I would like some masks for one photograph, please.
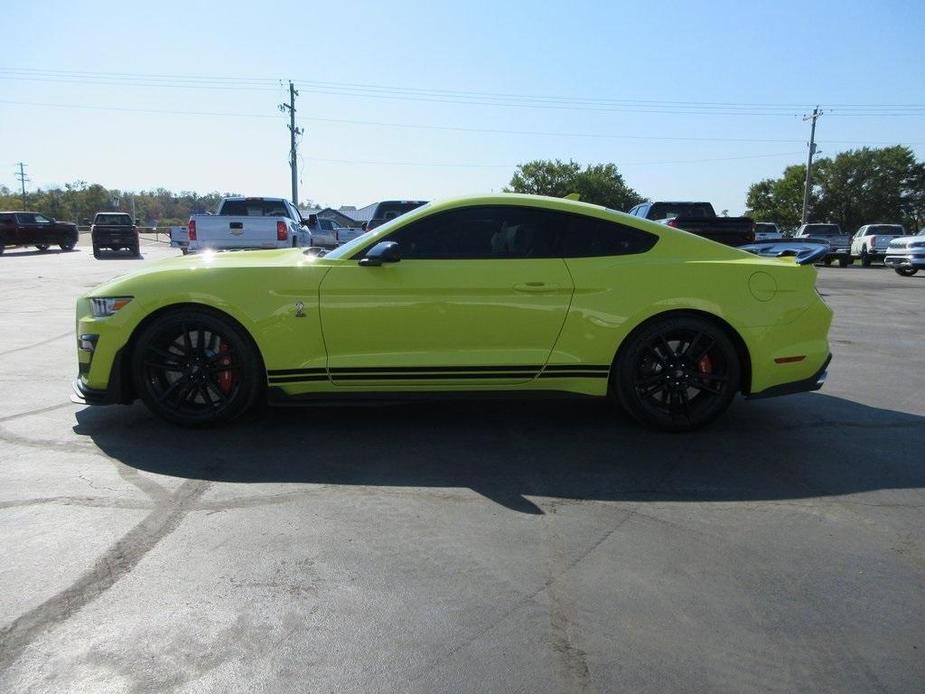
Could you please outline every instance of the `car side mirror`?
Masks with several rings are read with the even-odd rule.
[[[380,266],[386,263],[395,263],[401,260],[400,248],[398,243],[389,241],[383,241],[373,246],[359,262],[359,265],[368,266]]]

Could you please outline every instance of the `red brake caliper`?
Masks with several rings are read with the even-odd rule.
[[[226,394],[230,393],[234,383],[234,375],[232,371],[220,371],[217,375],[218,384],[222,391]],[[228,346],[225,342],[220,342],[219,351],[222,355],[218,362],[220,366],[230,366],[232,362],[230,355],[227,353],[230,351]]]
[[[712,373],[712,363],[708,355],[705,354],[699,361],[698,364],[699,371],[704,374],[708,374]]]

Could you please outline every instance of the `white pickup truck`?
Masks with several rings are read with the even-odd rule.
[[[188,224],[188,249],[193,252],[209,249],[213,250],[306,247],[311,246],[311,236],[298,210],[287,200],[280,198],[258,197],[228,197],[221,201],[215,214],[197,214],[190,217]]]
[[[851,245],[851,255],[861,260],[862,266],[867,267],[875,260],[883,260],[891,241],[895,238],[905,236],[905,231],[902,225],[894,224],[870,224],[860,227],[853,237]]]

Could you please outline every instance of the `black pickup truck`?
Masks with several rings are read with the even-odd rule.
[[[0,211],[0,255],[4,252],[5,246],[33,246],[43,253],[53,245],[57,245],[64,251],[72,251],[78,241],[78,230],[76,224],[65,222],[60,222],[36,212]]]
[[[755,223],[750,217],[723,217],[717,216],[711,204],[707,202],[653,202],[649,201],[633,207],[628,214],[659,222],[730,246],[737,246],[753,242],[755,238]]]
[[[136,257],[140,257],[139,240],[139,234],[131,216],[126,213],[104,212],[98,212],[91,227],[91,237],[94,257],[100,258],[102,249],[108,248],[115,252],[124,248]]]

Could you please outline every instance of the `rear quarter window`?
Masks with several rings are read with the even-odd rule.
[[[618,222],[571,214],[557,214],[553,222],[557,229],[557,245],[563,257],[570,258],[616,256],[645,253],[653,248],[660,238],[656,235]]]

